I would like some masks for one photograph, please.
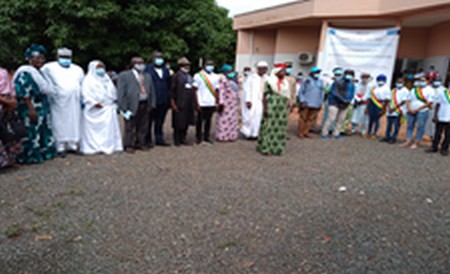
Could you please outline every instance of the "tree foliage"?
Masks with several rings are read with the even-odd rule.
[[[202,58],[212,58],[218,63],[233,62],[236,37],[232,27],[232,21],[227,15],[229,11],[218,6],[214,0],[47,0],[2,0],[0,4],[0,66],[14,66],[24,62],[23,52],[25,48],[33,42],[44,44],[49,51],[50,59],[54,56],[56,48],[66,46],[74,50],[74,61],[86,66],[91,59],[100,59],[113,68],[120,69],[127,65],[132,56],[139,55],[148,60],[154,50],[162,50],[170,61],[174,61],[181,56],[186,56],[194,62]]]

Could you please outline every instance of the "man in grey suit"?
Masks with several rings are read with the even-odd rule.
[[[149,113],[156,107],[156,95],[154,86],[151,75],[147,73],[144,73],[145,67],[144,60],[140,57],[134,57],[131,61],[131,69],[120,73],[118,80],[118,102],[119,110],[125,121],[125,136],[124,141],[125,151],[129,153],[134,153],[135,149],[147,150],[149,148],[145,146],[145,138],[148,132],[149,120]]]

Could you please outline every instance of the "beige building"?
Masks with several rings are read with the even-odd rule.
[[[401,27],[401,32],[395,69],[397,73],[408,68],[416,70],[434,65],[447,83],[449,82],[450,44],[450,0],[301,0],[291,3],[235,16],[234,21],[234,28],[238,33],[238,39],[236,65],[239,70],[246,66],[254,66],[258,60],[266,60],[270,64],[289,61],[294,62],[294,71],[301,71],[306,72],[315,64],[318,54],[322,51],[328,26],[339,28],[362,29],[394,27]]]

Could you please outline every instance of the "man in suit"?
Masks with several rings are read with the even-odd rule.
[[[152,78],[150,74],[144,73],[145,67],[144,60],[140,57],[134,57],[131,61],[131,69],[123,72],[119,75],[118,82],[118,104],[121,115],[124,117],[125,123],[125,136],[124,141],[125,151],[128,153],[134,153],[135,149],[147,150],[149,148],[145,144],[145,139],[148,132],[149,120],[149,115],[156,106],[156,97],[155,90]]]
[[[164,137],[163,128],[165,120],[169,107],[169,91],[171,78],[170,71],[163,65],[165,64],[162,52],[154,52],[152,60],[152,64],[148,65],[145,71],[149,73],[152,77],[153,82],[155,87],[156,97],[156,108],[150,113],[149,122],[148,135],[147,133],[146,141],[148,146],[153,146],[152,140],[152,136],[153,126],[154,125],[155,142],[157,146],[170,146],[165,141]]]

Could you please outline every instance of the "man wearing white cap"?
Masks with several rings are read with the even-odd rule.
[[[245,82],[243,88],[242,124],[241,133],[249,140],[256,140],[259,134],[260,126],[263,115],[263,101],[264,89],[265,83],[267,79],[268,63],[264,61],[260,61],[257,65],[257,72],[251,75]]]
[[[50,95],[49,99],[50,103],[53,133],[55,138],[58,152],[61,157],[65,157],[67,151],[76,152],[80,136],[80,123],[81,101],[80,97],[81,91],[81,84],[84,77],[84,72],[78,65],[72,64],[72,51],[67,48],[59,48],[57,54],[57,61],[48,63],[41,69],[42,72],[52,84],[54,88],[55,94]]]

